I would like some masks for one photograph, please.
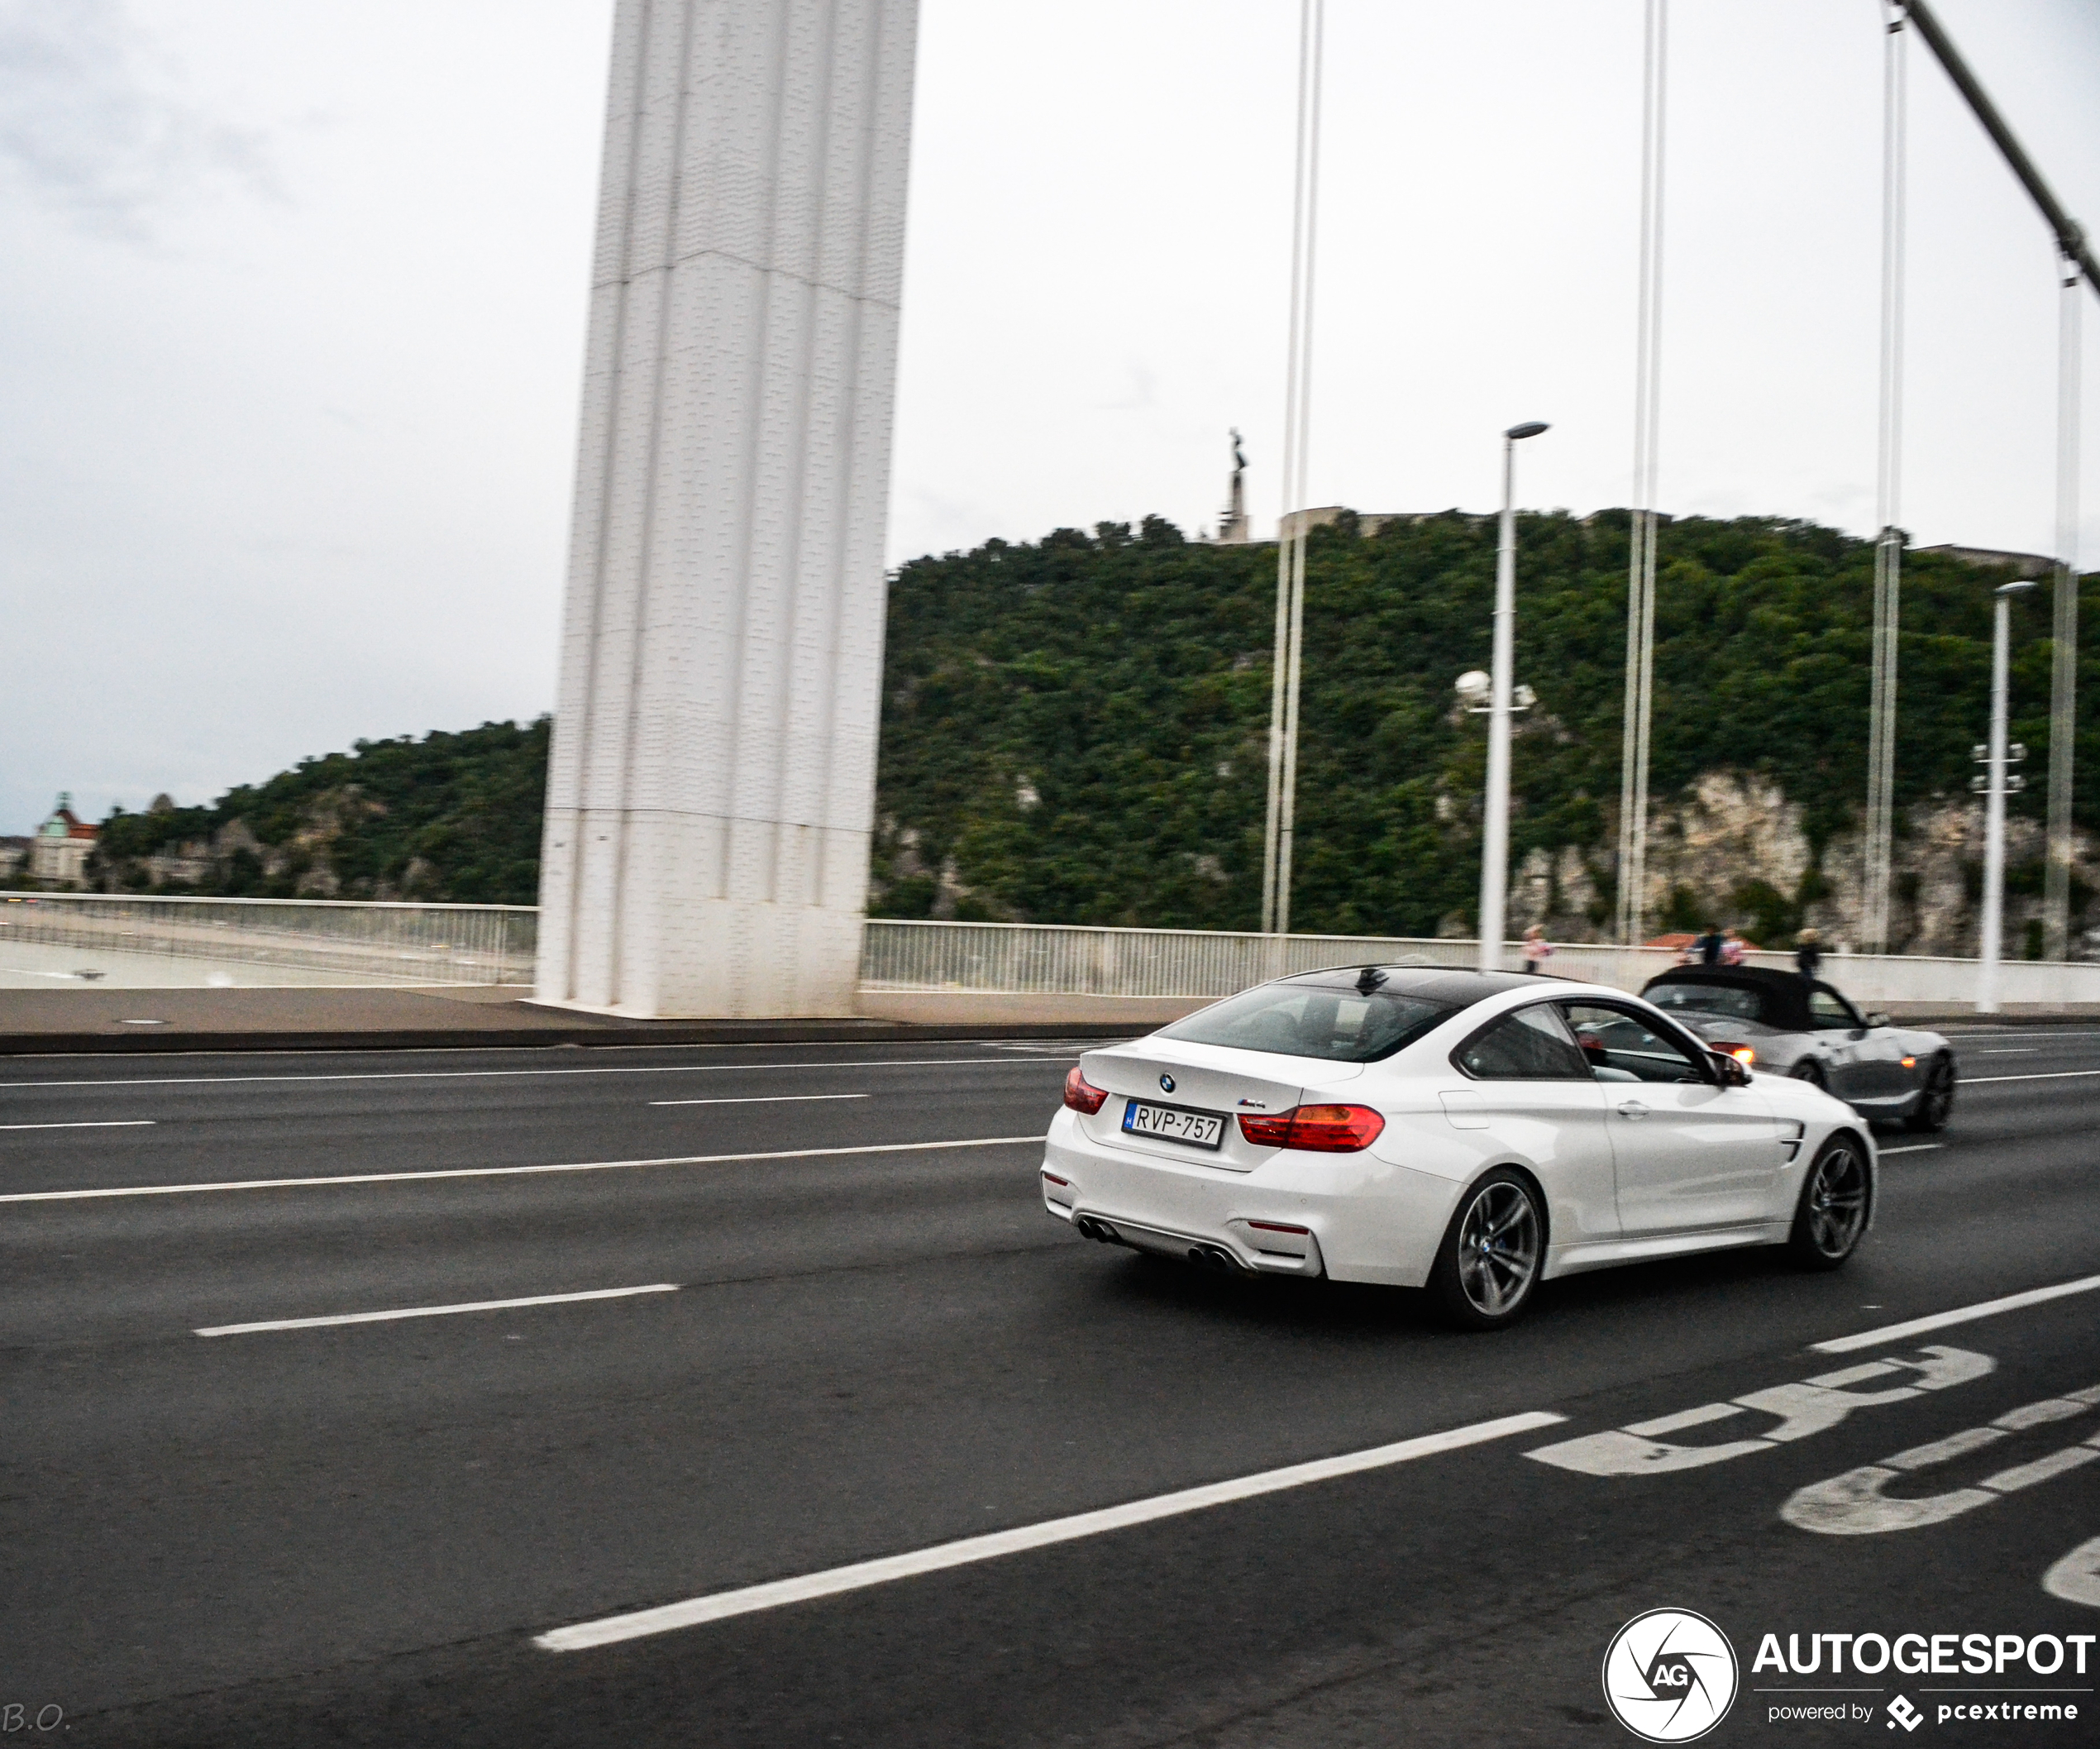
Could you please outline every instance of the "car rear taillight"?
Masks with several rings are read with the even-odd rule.
[[[1748,1044],[1730,1041],[1714,1040],[1711,1047],[1713,1050],[1734,1058],[1746,1067],[1754,1067],[1756,1058],[1754,1049]]]
[[[1370,1145],[1382,1132],[1386,1122],[1381,1114],[1371,1108],[1352,1105],[1315,1105],[1298,1107],[1286,1112],[1257,1117],[1243,1115],[1239,1119],[1243,1137],[1253,1145],[1324,1152],[1357,1152]]]
[[[1094,1087],[1086,1080],[1078,1067],[1075,1067],[1067,1073],[1063,1092],[1063,1102],[1065,1106],[1084,1115],[1097,1115],[1108,1096],[1106,1090]]]
[[[1281,1113],[1257,1116],[1243,1114],[1238,1119],[1244,1139],[1253,1145],[1281,1148],[1287,1145],[1293,1111],[1286,1111]]]

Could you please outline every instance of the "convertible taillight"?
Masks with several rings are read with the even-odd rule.
[[[1358,1152],[1376,1140],[1386,1125],[1382,1115],[1372,1108],[1353,1105],[1312,1105],[1263,1116],[1241,1116],[1239,1120],[1243,1137],[1253,1145],[1324,1152]]]
[[[1097,1115],[1108,1096],[1107,1092],[1086,1082],[1079,1067],[1073,1067],[1066,1078],[1062,1098],[1065,1106],[1084,1115]]]

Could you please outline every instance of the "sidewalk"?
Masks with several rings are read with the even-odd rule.
[[[987,1030],[1014,1038],[1122,1036],[1158,1023],[1046,1017],[1038,1020],[990,1012],[927,1024],[885,1019],[641,1021],[537,1006],[523,987],[448,987],[0,990],[0,1055],[217,1050],[418,1049],[531,1046],[942,1040],[982,1036]]]
[[[871,1016],[859,1019],[644,1021],[539,1006],[523,987],[446,987],[0,990],[0,1055],[237,1050],[412,1049],[651,1044],[943,1041],[993,1035],[1014,1039],[1124,1037],[1149,1030],[1203,1002],[934,992],[870,992]],[[1996,1026],[2093,1025],[2100,1011],[2012,1011],[1986,1017],[1959,1006],[1902,1005],[1894,1010],[1899,1023],[1972,1030]]]

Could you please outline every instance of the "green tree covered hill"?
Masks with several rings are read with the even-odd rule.
[[[1194,544],[1161,518],[914,561],[891,586],[871,907],[877,915],[1251,929],[1258,925],[1276,548]],[[1454,512],[1363,530],[1352,517],[1312,533],[1308,558],[1294,925],[1306,931],[1422,934],[1469,920],[1477,886],[1483,719],[1457,710],[1452,681],[1488,661],[1495,524]],[[1659,801],[1716,769],[1761,775],[1802,806],[1811,845],[1855,827],[1864,786],[1873,552],[1869,544],[1803,522],[1682,518],[1665,526],[1660,542],[1654,791]],[[549,724],[544,719],[357,744],[198,808],[111,816],[102,838],[98,879],[112,888],[532,901]],[[1539,695],[1515,739],[1513,849],[1578,848],[1608,894],[1619,785],[1628,516],[1521,517],[1517,672]],[[1964,791],[1988,711],[1990,590],[2006,573],[1916,553],[1906,561],[1898,767],[1899,805]],[[2046,755],[2050,610],[2045,590],[2015,605],[2014,729],[2038,777]],[[2100,820],[2100,746],[2093,707],[2082,712],[2078,811]],[[1812,891],[1757,899],[1774,931]],[[2040,785],[2016,805],[2038,812]],[[2080,693],[2100,708],[2089,669]]]
[[[1277,550],[1195,545],[1157,518],[918,561],[902,568],[891,592],[876,869],[879,912],[1247,929],[1258,926]],[[1454,677],[1488,662],[1496,528],[1492,519],[1451,513],[1361,531],[1352,518],[1312,532],[1308,557],[1293,926],[1312,932],[1425,934],[1470,917],[1477,891],[1483,719],[1455,710]],[[1679,519],[1662,531],[1659,567],[1654,793],[1662,798],[1717,767],[1768,776],[1803,806],[1809,839],[1819,846],[1856,819],[1864,786],[1873,560],[1870,544],[1797,521]],[[1515,738],[1513,849],[1588,848],[1608,891],[1620,777],[1628,515],[1520,517],[1517,676],[1539,695]],[[2006,572],[1914,554],[1906,564],[1899,724],[1899,806],[1968,786],[1970,747],[1987,729],[1991,589]],[[2050,648],[2045,590],[2015,605],[2014,735],[2045,758]],[[2084,712],[2078,796],[2084,819],[2100,804],[2091,710]]]
[[[250,896],[407,898],[527,905],[536,899],[550,719],[523,725],[491,723],[468,731],[356,743],[354,751],[308,759],[260,785],[236,786],[210,806],[113,813],[103,824],[95,858],[99,883],[120,891],[158,890]]]

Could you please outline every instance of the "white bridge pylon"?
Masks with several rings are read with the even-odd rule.
[[[845,1015],[854,1012],[871,841],[886,590],[884,560],[918,0],[618,0],[542,877],[537,992],[542,1001],[641,1016]]]

